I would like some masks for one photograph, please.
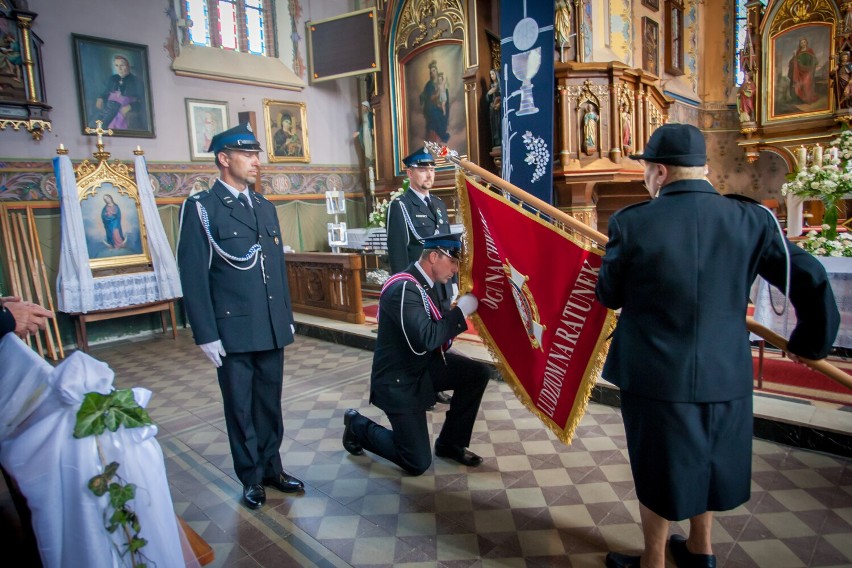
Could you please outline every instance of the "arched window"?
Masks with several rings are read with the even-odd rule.
[[[736,4],[736,11],[734,21],[734,31],[736,42],[733,58],[737,70],[736,79],[736,86],[741,85],[744,80],[744,72],[740,64],[739,54],[745,46],[747,26],[747,4],[750,0],[735,0]],[[766,6],[768,0],[761,0],[761,5]]]
[[[266,56],[275,56],[272,28],[272,0],[184,0],[183,5],[183,17],[192,21],[192,26],[187,29],[187,40],[193,44],[226,49],[240,52]]]

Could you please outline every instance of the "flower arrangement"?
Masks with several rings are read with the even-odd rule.
[[[389,196],[374,204],[374,209],[369,215],[367,221],[367,227],[372,228],[386,228],[387,211],[391,201],[402,195],[407,189],[409,184],[409,180],[405,178],[402,188],[396,190],[389,194]]]
[[[839,233],[835,239],[829,239],[823,234],[811,230],[806,236],[805,240],[796,242],[799,247],[816,256],[848,257],[852,257],[852,234],[848,233]],[[826,231],[827,226],[823,224],[823,231]]]
[[[798,157],[799,168],[797,172],[788,176],[788,182],[782,185],[782,195],[793,194],[802,197],[819,198],[825,204],[824,225],[824,236],[831,241],[837,237],[836,227],[838,214],[837,203],[845,195],[852,193],[852,142],[852,130],[845,130],[830,145],[828,157],[823,159],[823,148],[818,145],[814,147],[811,157],[811,166],[807,165],[807,152],[804,146],[800,147]]]

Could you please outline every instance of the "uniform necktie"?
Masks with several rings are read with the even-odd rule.
[[[244,193],[240,192],[238,196],[238,201],[246,208],[250,210],[251,210],[251,206],[250,205],[247,197]]]
[[[426,197],[425,198],[425,202],[430,211],[433,215],[433,216],[437,217],[437,214],[435,206],[433,202],[429,196],[428,196]]]

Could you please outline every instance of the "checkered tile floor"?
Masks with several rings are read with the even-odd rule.
[[[176,511],[215,549],[217,567],[355,566],[360,567],[487,567],[602,566],[606,550],[637,551],[642,544],[638,507],[627,459],[623,426],[619,411],[592,403],[570,448],[558,441],[515,399],[506,385],[495,382],[487,388],[470,448],[486,459],[481,467],[469,469],[439,458],[421,477],[411,477],[378,457],[348,455],[340,445],[343,411],[352,406],[378,421],[383,415],[367,403],[371,352],[302,337],[286,351],[284,396],[285,442],[281,449],[285,469],[306,482],[306,494],[293,497],[269,489],[267,505],[255,512],[240,506],[241,487],[233,473],[214,368],[193,344],[189,331],[182,330],[177,341],[160,337],[96,348],[91,353],[113,366],[119,387],[144,386],[155,392],[149,408],[159,427]],[[720,566],[852,566],[852,461],[755,440],[752,499],[740,508],[715,516],[714,545]],[[7,517],[0,530],[7,531],[10,506],[8,496],[0,501],[0,517]],[[429,415],[436,433],[444,420],[441,406]],[[673,532],[685,533],[686,523],[672,525]]]

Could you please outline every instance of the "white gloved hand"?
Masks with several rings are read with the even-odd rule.
[[[221,340],[215,340],[217,341],[199,345],[199,346],[204,353],[217,368],[222,366],[222,362],[221,357],[227,356]]]
[[[467,293],[460,297],[457,303],[457,305],[462,311],[465,317],[470,315],[477,311],[478,305],[478,300],[475,295],[471,293]]]
[[[295,335],[295,328],[294,324],[290,324],[291,329],[291,333]]]

